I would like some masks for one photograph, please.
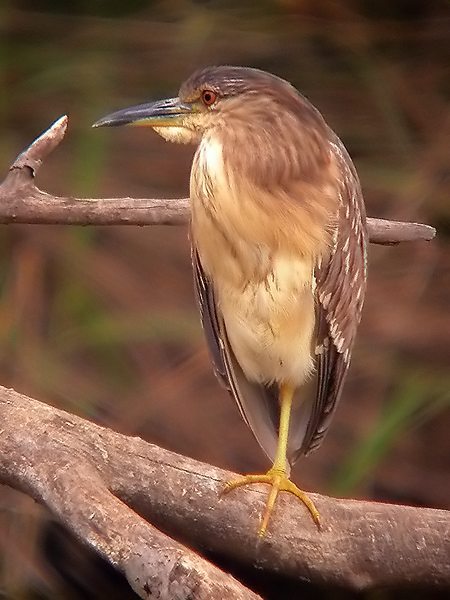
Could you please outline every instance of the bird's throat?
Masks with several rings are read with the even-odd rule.
[[[197,137],[196,133],[192,130],[185,127],[177,126],[165,126],[163,127],[153,127],[154,131],[157,133],[167,141],[174,143],[183,144],[189,144],[197,142]]]

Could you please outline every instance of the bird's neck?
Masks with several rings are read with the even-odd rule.
[[[152,129],[167,141],[174,143],[183,144],[194,144],[198,143],[200,139],[200,135],[195,131],[186,127],[176,126],[171,126],[169,127],[166,126],[162,127],[155,127]]]

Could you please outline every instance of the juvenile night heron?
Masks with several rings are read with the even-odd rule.
[[[269,73],[249,68],[223,66],[206,68],[193,74],[181,87],[178,97],[120,110],[98,121],[95,126],[139,125],[151,127],[168,141],[197,144],[190,177],[192,259],[201,317],[216,372],[238,404],[242,415],[273,464],[266,474],[244,476],[228,483],[225,491],[250,483],[268,483],[271,488],[259,532],[264,535],[279,491],[288,491],[301,499],[318,525],[320,515],[310,498],[289,479],[290,465],[319,446],[327,430],[342,390],[363,305],[366,283],[366,229],[364,203],[356,171],[341,141],[327,125],[319,112],[289,83]],[[316,395],[308,400],[299,390],[316,370]]]

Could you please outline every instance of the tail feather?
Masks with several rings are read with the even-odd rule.
[[[227,349],[228,377],[232,383],[231,390],[244,419],[252,431],[260,446],[271,461],[275,458],[278,439],[280,412],[279,395],[279,388],[277,384],[266,385],[250,382],[246,377],[228,345]],[[287,454],[288,463],[287,468],[295,463],[300,455],[299,450],[302,446],[307,430],[313,406],[312,396],[304,386],[294,396],[289,432]]]

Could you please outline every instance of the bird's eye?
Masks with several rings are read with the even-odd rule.
[[[201,98],[204,105],[208,107],[215,103],[217,99],[217,95],[214,91],[208,90],[204,90],[201,95]]]

